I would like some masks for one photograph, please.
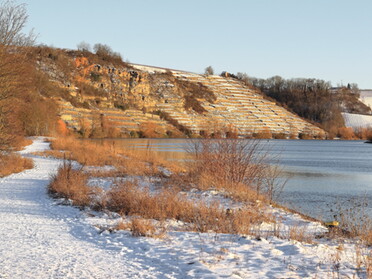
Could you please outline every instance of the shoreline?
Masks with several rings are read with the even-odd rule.
[[[104,278],[206,278],[211,276],[233,278],[272,278],[277,275],[283,278],[328,278],[336,276],[352,277],[357,274],[366,274],[366,266],[359,263],[350,261],[357,253],[355,243],[343,242],[341,251],[340,244],[335,240],[325,238],[308,243],[274,236],[276,228],[305,239],[301,231],[301,227],[292,227],[306,224],[314,226],[311,222],[307,222],[285,215],[283,221],[286,227],[266,226],[266,230],[274,230],[272,235],[251,236],[180,231],[170,231],[161,239],[146,237],[134,237],[129,230],[108,231],[110,227],[124,220],[119,215],[106,212],[83,211],[71,206],[61,205],[60,201],[52,199],[45,194],[45,188],[50,180],[50,174],[55,173],[62,160],[30,155],[36,151],[43,151],[49,144],[35,138],[34,144],[21,153],[36,160],[34,169],[0,179],[0,188],[4,194],[0,198],[0,224],[0,232],[5,238],[0,239],[0,252],[6,260],[0,260],[0,276],[12,278],[38,278],[48,276],[79,278],[99,277]],[[370,248],[359,249],[361,260],[369,254]],[[338,270],[333,269],[336,254],[338,258]],[[11,206],[4,211],[4,201]],[[20,206],[22,211],[12,209]],[[17,213],[17,218],[8,212]],[[27,241],[22,241],[27,234]],[[23,191],[29,193],[25,197]]]

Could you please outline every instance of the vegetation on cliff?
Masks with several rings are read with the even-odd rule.
[[[367,106],[359,101],[359,90],[357,84],[350,84],[343,86],[333,88],[330,83],[323,80],[308,78],[285,79],[279,76],[276,76],[266,79],[253,78],[243,73],[238,73],[235,77],[248,85],[258,89],[269,98],[271,98],[287,109],[295,113],[311,122],[320,124],[322,128],[329,132],[331,137],[338,136],[342,136],[342,129],[344,126],[344,121],[341,112],[346,112],[362,114],[371,114],[371,109]]]

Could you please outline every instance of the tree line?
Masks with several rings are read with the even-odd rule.
[[[371,113],[371,109],[359,101],[359,90],[357,84],[350,84],[333,88],[330,83],[320,79],[308,78],[303,78],[285,79],[279,76],[275,76],[267,79],[253,78],[244,73],[239,73],[233,76],[240,80],[248,86],[252,88],[258,89],[267,97],[280,104],[280,105],[313,123],[318,124],[333,136],[337,135],[340,128],[344,126],[344,121],[341,113],[344,112],[367,114]]]

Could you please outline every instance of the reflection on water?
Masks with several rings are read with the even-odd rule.
[[[272,155],[280,157],[280,164],[285,169],[284,173],[291,176],[281,198],[282,202],[311,216],[329,218],[333,214],[329,212],[337,203],[342,204],[347,202],[351,198],[364,196],[372,202],[372,145],[365,144],[361,141],[334,141],[298,140],[266,140],[262,142],[264,149]],[[186,158],[185,149],[192,140],[186,139],[124,139],[114,140],[95,140],[100,143],[111,144],[114,148],[137,149],[148,149],[168,160],[182,160]]]

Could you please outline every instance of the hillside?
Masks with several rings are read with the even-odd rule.
[[[259,92],[251,89],[238,80],[228,77],[202,75],[181,71],[126,63],[86,52],[68,51],[46,48],[36,48],[34,53],[38,69],[53,85],[53,89],[46,90],[43,94],[56,99],[59,105],[61,118],[72,128],[86,136],[99,136],[103,134],[114,136],[121,134],[152,137],[195,135],[205,136],[218,134],[223,136],[227,133],[247,137],[269,137],[273,135],[279,137],[296,137],[306,134],[316,137],[325,132],[263,97]]]

